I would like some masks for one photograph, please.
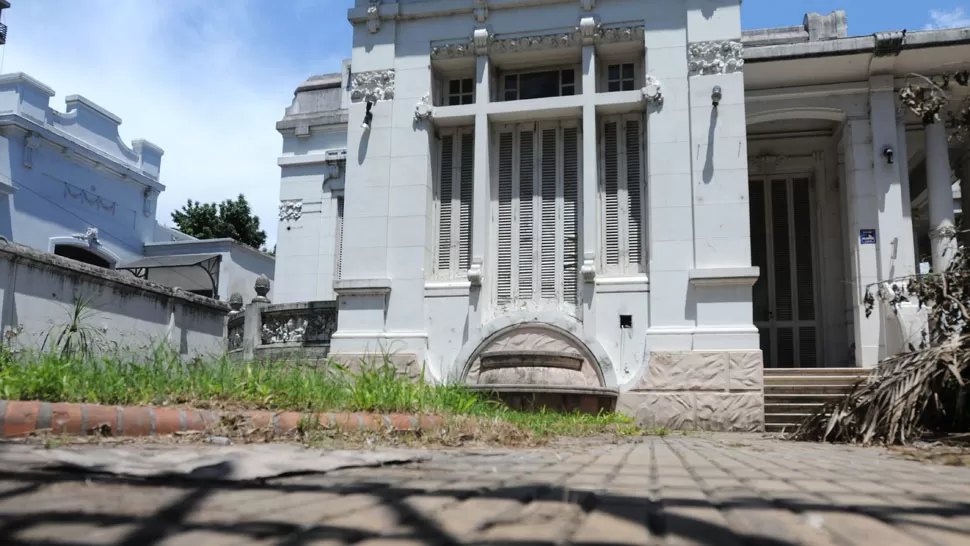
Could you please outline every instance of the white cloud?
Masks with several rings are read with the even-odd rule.
[[[970,17],[962,7],[957,7],[950,11],[934,10],[930,10],[930,22],[924,26],[924,30],[930,30],[954,28],[970,27]]]
[[[42,2],[18,2],[3,14],[11,32],[4,53],[3,72],[24,71],[55,89],[58,94],[50,104],[63,111],[63,96],[81,94],[123,118],[121,132],[126,143],[141,137],[164,147],[161,180],[168,187],[159,199],[158,220],[170,224],[170,212],[181,207],[188,198],[209,202],[246,194],[271,242],[275,241],[280,173],[276,163],[283,142],[274,125],[290,102],[294,87],[312,73],[308,67],[293,66],[280,51],[274,51],[261,40],[253,2],[197,0],[142,2],[46,0]],[[340,55],[322,53],[317,68],[338,71]]]

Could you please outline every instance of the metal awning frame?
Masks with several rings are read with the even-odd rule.
[[[202,259],[196,263],[192,264],[168,265],[133,267],[122,266],[115,269],[128,271],[137,277],[147,280],[149,269],[173,269],[183,267],[199,267],[208,274],[212,288],[213,299],[219,299],[218,289],[219,281],[219,272],[222,259],[222,255],[216,254]],[[135,264],[142,260],[135,260]],[[167,256],[160,256],[157,258],[163,258]]]

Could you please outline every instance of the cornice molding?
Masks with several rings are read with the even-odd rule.
[[[573,48],[585,45],[608,44],[642,41],[644,36],[644,25],[614,26],[605,26],[597,23],[592,16],[581,19],[580,25],[568,31],[512,37],[491,36],[486,29],[476,30],[474,36],[465,40],[438,43],[431,46],[431,56],[432,60],[462,58],[477,55],[526,52]]]

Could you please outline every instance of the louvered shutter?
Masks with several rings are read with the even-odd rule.
[[[578,253],[579,191],[579,159],[580,155],[578,129],[573,127],[563,130],[563,278],[563,298],[566,303],[578,304],[578,269],[579,257]]]
[[[336,205],[337,209],[336,216],[335,243],[335,266],[334,279],[342,279],[343,230],[344,222],[344,196],[339,196],[336,200]]]
[[[471,246],[472,210],[474,179],[474,134],[470,132],[461,135],[460,152],[459,185],[459,218],[458,239],[459,243],[458,262],[458,274],[465,272],[470,268]]]
[[[543,299],[553,299],[557,298],[556,289],[556,283],[559,273],[557,266],[557,175],[559,162],[557,154],[558,142],[556,129],[542,129],[540,196],[541,201],[540,212],[541,216],[540,279],[540,294]]]
[[[534,285],[536,277],[534,269],[536,264],[535,253],[535,192],[535,132],[531,130],[519,131],[518,160],[518,248],[515,253],[518,260],[518,300],[532,299],[535,292]]]
[[[642,261],[642,234],[643,230],[642,203],[641,138],[641,124],[639,120],[628,119],[626,123],[625,139],[626,161],[626,190],[628,199],[627,222],[627,249],[628,263],[634,266],[634,272],[638,272]]]
[[[612,121],[603,124],[603,149],[604,173],[602,195],[604,210],[603,218],[605,235],[605,244],[604,249],[606,265],[610,266],[619,265],[620,261],[619,206],[619,139],[617,123]]]
[[[792,222],[795,256],[795,286],[797,310],[797,319],[804,322],[813,322],[816,318],[814,279],[814,259],[812,245],[812,233],[810,183],[809,179],[797,178],[792,181]],[[818,367],[816,330],[815,326],[804,326],[798,329],[799,342],[797,363],[799,367]]]
[[[512,267],[513,245],[512,237],[513,229],[513,154],[514,134],[510,131],[500,133],[498,150],[499,156],[498,191],[498,222],[496,295],[498,304],[506,304],[512,301]]]
[[[440,157],[438,176],[438,223],[437,266],[439,273],[449,272],[451,264],[451,247],[453,223],[453,194],[454,148],[454,137],[450,134],[441,136],[439,149]]]

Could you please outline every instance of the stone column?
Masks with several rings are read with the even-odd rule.
[[[956,241],[954,237],[954,221],[952,183],[946,131],[944,125],[938,122],[925,126],[926,165],[928,208],[932,254],[932,268],[934,272],[943,272],[949,264],[956,249]]]
[[[856,367],[875,367],[880,357],[881,312],[877,305],[870,316],[866,317],[864,298],[868,287],[875,291],[879,280],[879,264],[877,247],[868,236],[868,231],[877,229],[879,219],[878,201],[872,167],[874,163],[871,128],[868,117],[849,118],[844,127],[845,179],[844,194],[846,201],[846,218],[848,258],[851,274],[849,281],[851,285]]]
[[[468,273],[468,279],[471,284],[469,295],[469,315],[468,326],[470,335],[476,338],[475,334],[481,327],[488,300],[483,281],[483,272],[488,240],[490,191],[489,153],[490,130],[485,107],[490,102],[491,80],[491,67],[486,46],[476,48],[476,83],[475,102],[477,111],[475,121],[474,183],[472,213],[472,261]],[[475,32],[476,44],[487,42],[487,30],[480,29]]]
[[[595,315],[592,310],[595,291],[596,258],[599,232],[597,221],[598,157],[597,134],[597,119],[595,107],[595,101],[597,73],[595,47],[590,43],[583,46],[582,58],[583,66],[582,84],[584,99],[582,126],[583,151],[582,160],[583,175],[582,180],[582,259],[581,270],[583,281],[582,297],[584,308],[584,326],[588,335],[595,335]]]

